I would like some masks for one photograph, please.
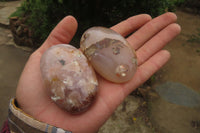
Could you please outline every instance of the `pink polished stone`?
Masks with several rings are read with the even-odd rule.
[[[60,44],[52,47],[47,50],[43,55],[41,59],[41,72],[50,95],[51,99],[60,107],[72,113],[77,113],[86,110],[93,101],[95,97],[97,90],[98,83],[93,69],[87,61],[87,58],[83,55],[81,51],[70,45],[64,44]]]

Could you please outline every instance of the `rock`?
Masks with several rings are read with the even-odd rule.
[[[22,34],[22,26],[18,26],[18,28],[16,30],[16,34],[19,36],[23,35]]]
[[[7,36],[8,38],[12,38],[12,34],[8,34]]]
[[[34,47],[34,44],[32,40],[32,33],[28,26],[25,23],[25,22],[27,18],[23,18],[21,19],[20,17],[20,19],[16,17],[12,17],[11,19],[10,17],[10,28],[12,32],[14,38],[14,42],[18,45],[21,46],[25,46]]]
[[[16,28],[17,27],[21,25],[22,23],[20,19],[18,19],[15,23]]]
[[[34,35],[31,34],[33,34],[29,28],[28,35],[29,39],[30,38]]]
[[[27,34],[28,32],[28,28],[24,27],[23,32],[23,33]]]
[[[87,58],[84,56],[82,52],[71,45],[67,44],[59,44],[51,47],[45,51],[41,58],[40,62],[40,66],[41,74],[43,78],[45,85],[46,85],[47,93],[52,100],[61,108],[73,114],[75,113],[79,113],[87,110],[90,105],[94,102],[97,93],[98,87],[98,82],[96,77],[95,72],[92,67],[88,62]]]
[[[13,21],[18,20],[19,17],[15,16],[14,17],[10,17],[10,21],[11,20]]]

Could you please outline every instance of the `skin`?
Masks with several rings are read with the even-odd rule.
[[[163,47],[180,33],[181,28],[176,22],[177,18],[175,14],[171,13],[166,13],[153,19],[149,15],[143,14],[131,17],[119,23],[111,28],[125,37],[130,34],[126,39],[136,51],[138,59],[138,68],[136,73],[133,78],[129,82],[121,84],[115,84],[105,80],[101,77],[97,75],[99,83],[99,90],[96,98],[93,104],[86,112],[76,115],[72,115],[61,109],[54,104],[47,95],[45,87],[43,83],[40,71],[40,59],[45,50],[54,45],[59,44],[68,44],[74,35],[78,25],[76,20],[74,17],[70,16],[65,17],[55,28],[41,47],[34,52],[30,57],[23,71],[19,81],[16,93],[16,98],[21,109],[26,113],[38,120],[75,133],[88,133],[97,132],[99,128],[103,125],[116,109],[130,93],[147,80],[167,62],[170,58],[170,54],[167,50],[162,50]]]

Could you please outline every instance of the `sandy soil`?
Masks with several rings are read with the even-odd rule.
[[[180,25],[182,29],[181,34],[168,45],[167,45],[166,49],[170,51],[171,53],[171,59],[162,70],[159,71],[156,75],[155,85],[168,81],[180,82],[181,83],[186,85],[187,86],[192,88],[200,93],[200,53],[198,52],[200,49],[200,43],[191,43],[186,40],[190,39],[191,35],[196,34],[198,33],[197,29],[200,28],[200,16],[194,15],[180,11],[177,11],[176,13],[178,17],[178,22],[176,23],[180,24]]]
[[[200,47],[200,43],[191,43],[187,41],[192,37],[190,36],[198,33],[197,29],[200,28],[200,16],[198,16],[180,11],[179,9],[176,13],[178,17],[178,22],[182,28],[181,34],[169,44],[169,45],[165,48],[171,52],[171,59],[160,71],[155,74],[155,80],[153,85],[153,89],[154,88],[159,85],[169,81],[178,82],[191,88],[196,92],[200,94],[200,51],[199,53]],[[152,121],[154,127],[159,129],[161,133],[200,133],[200,113],[199,115],[200,108],[192,108],[179,105],[170,103],[165,100],[162,97],[155,100],[152,100],[151,104],[150,115],[151,123]],[[176,94],[180,95],[177,91]]]

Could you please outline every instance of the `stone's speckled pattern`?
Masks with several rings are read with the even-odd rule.
[[[93,27],[89,29],[88,29],[82,36],[80,44],[81,49],[91,63],[93,67],[101,76],[110,81],[117,83],[121,83],[129,81],[133,76],[136,71],[137,67],[137,60],[135,52],[130,46],[124,37],[112,30],[107,28],[101,27]]]
[[[41,61],[41,70],[44,81],[49,91],[49,95],[50,95],[52,100],[60,107],[65,109],[69,112],[73,113],[77,113],[85,110],[92,102],[93,101],[96,94],[97,90],[98,83],[94,72],[92,67],[88,64],[87,59],[82,53],[81,51],[70,45],[64,44],[60,44],[52,47],[47,50],[43,55]]]

